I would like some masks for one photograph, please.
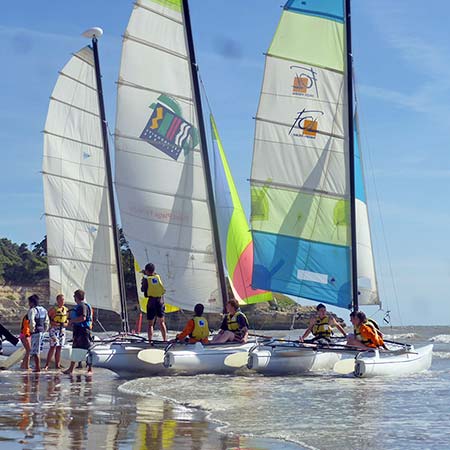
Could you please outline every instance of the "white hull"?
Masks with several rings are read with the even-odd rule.
[[[162,364],[148,364],[138,359],[137,354],[142,350],[150,348],[148,343],[124,342],[113,342],[111,343],[101,343],[94,346],[90,352],[90,356],[93,366],[108,369],[116,373],[121,376],[148,376],[160,374],[164,374],[166,371]]]
[[[358,377],[391,376],[396,376],[407,375],[421,372],[429,369],[431,367],[433,344],[415,349],[413,346],[405,353],[397,354],[397,355],[377,351],[373,352],[366,352],[359,354],[355,360],[355,368],[354,375]]]
[[[240,352],[247,352],[256,344],[253,342],[245,344],[237,344],[203,345],[200,342],[193,345],[185,345],[174,348],[166,352],[164,362],[164,366],[172,372],[188,374],[210,373],[219,374],[234,373],[238,368],[225,365],[224,361],[227,356]]]
[[[300,374],[314,371],[327,370],[331,370],[336,362],[340,359],[341,355],[339,353],[316,351],[312,349],[299,348],[291,346],[290,347],[280,346],[276,347],[268,346],[258,346],[250,351],[248,363],[247,367],[260,373],[270,375],[277,375]]]

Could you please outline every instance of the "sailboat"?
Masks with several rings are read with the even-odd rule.
[[[251,177],[251,226],[254,245],[253,286],[357,311],[360,305],[375,305],[380,303],[376,280],[356,123],[354,116],[350,8],[350,0],[288,0],[284,7],[279,24],[267,54],[262,90],[256,119],[254,153]],[[332,353],[317,345],[310,347],[301,344],[272,342],[255,346],[250,352],[248,367],[264,373],[304,372],[320,368],[331,369],[333,361]],[[389,366],[387,373],[405,372],[400,366],[412,372],[429,368],[431,363],[432,345],[416,351],[409,348],[402,353],[362,352],[356,356],[355,374],[361,377],[380,373],[373,365]]]
[[[168,288],[165,297],[167,303],[192,311],[196,303],[204,303],[206,312],[223,312],[228,296],[225,279],[227,275],[235,297],[243,303],[271,300],[272,294],[251,287],[252,260],[253,256],[251,236],[235,187],[230,184],[231,175],[228,167],[222,171],[224,183],[213,185],[189,13],[188,2],[179,0],[139,0],[135,5],[124,38],[118,88],[115,138],[116,160],[115,182],[124,233],[135,258],[141,267],[151,260]],[[248,350],[251,345],[204,346],[198,343],[194,345],[177,344],[170,347],[157,361],[173,371],[202,372],[231,371],[222,363],[226,356],[241,349]],[[212,134],[217,143],[217,129],[214,123]]]

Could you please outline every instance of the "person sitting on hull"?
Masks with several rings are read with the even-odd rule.
[[[212,341],[213,344],[229,342],[233,342],[246,343],[248,339],[249,329],[249,323],[244,313],[240,309],[238,301],[234,299],[230,299],[226,305],[227,313],[224,318],[220,328],[219,334],[214,337]]]
[[[327,314],[326,308],[324,304],[319,304],[316,308],[317,314],[310,319],[309,327],[307,329],[299,339],[302,343],[307,337],[311,332],[314,336],[311,342],[320,343],[331,343],[331,337],[333,333],[332,328],[334,326],[341,332],[344,337],[348,337],[343,327],[337,322],[335,318]]]
[[[148,300],[147,305],[148,333],[148,340],[150,344],[153,340],[154,324],[157,317],[158,319],[163,341],[167,341],[167,330],[165,322],[165,309],[164,298],[163,296],[166,291],[160,276],[155,271],[155,265],[152,263],[147,263],[142,273],[146,276],[142,279],[141,286],[141,291]]]
[[[354,327],[354,333],[348,336],[347,345],[355,346],[356,347],[367,350],[380,347],[386,349],[381,332],[377,323],[371,319],[367,319],[366,315],[361,311],[356,312],[354,310],[350,315],[350,320]]]
[[[209,344],[208,337],[210,333],[209,327],[207,319],[203,317],[204,305],[200,303],[195,305],[194,310],[195,315],[187,323],[184,329],[181,333],[177,334],[175,339],[173,342],[177,341],[182,342],[188,338],[187,343],[193,343],[200,342],[204,344]]]

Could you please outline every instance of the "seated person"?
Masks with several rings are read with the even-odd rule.
[[[188,342],[193,343],[200,342],[204,344],[209,344],[208,337],[210,332],[208,322],[202,315],[203,315],[204,308],[203,304],[200,303],[195,305],[194,310],[195,314],[193,318],[188,321],[183,331],[176,335],[175,341],[182,341],[189,336]]]
[[[333,317],[328,315],[325,305],[321,304],[316,306],[317,315],[311,318],[310,321],[309,326],[302,336],[299,339],[301,343],[311,332],[314,336],[312,340],[313,341],[321,342],[320,341],[328,343],[331,342],[331,337],[333,333],[332,326],[336,327],[343,335],[345,337],[347,336],[344,329]]]
[[[383,339],[381,331],[379,330],[379,326],[371,319],[367,319],[366,315],[362,311],[357,312],[352,312],[350,315],[350,320],[354,327],[354,334],[348,336],[347,345],[351,345],[363,349],[367,350],[380,347],[386,348]]]
[[[247,318],[240,310],[238,301],[234,299],[230,299],[226,305],[227,313],[224,318],[219,333],[213,338],[212,343],[218,343],[233,342],[246,343],[248,339],[249,325]]]

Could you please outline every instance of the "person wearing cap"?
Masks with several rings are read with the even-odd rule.
[[[146,276],[142,279],[141,286],[141,291],[148,300],[147,305],[148,333],[148,338],[149,342],[152,342],[154,329],[154,324],[157,317],[163,341],[167,341],[167,330],[165,322],[165,308],[163,296],[166,290],[159,275],[155,271],[155,265],[152,263],[147,263],[142,273]]]
[[[314,342],[319,342],[327,343],[331,342],[331,337],[333,333],[332,328],[334,326],[341,332],[344,337],[348,337],[343,327],[337,322],[335,318],[327,314],[326,306],[320,303],[316,308],[317,314],[310,319],[309,325],[307,329],[299,339],[302,343],[307,337],[311,332],[314,336],[312,340]]]

